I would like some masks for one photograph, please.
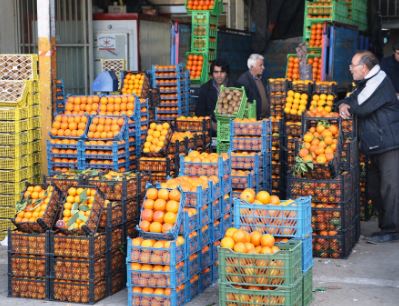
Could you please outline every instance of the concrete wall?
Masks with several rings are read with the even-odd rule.
[[[1,0],[0,3],[0,54],[13,53],[18,53],[17,48],[17,16],[15,6],[15,0]]]

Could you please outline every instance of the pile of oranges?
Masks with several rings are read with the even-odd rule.
[[[70,229],[80,229],[84,225],[85,225],[90,216],[92,208],[95,198],[96,190],[92,188],[78,188],[72,187],[68,189],[65,203],[63,205],[63,210],[62,214],[64,223],[62,227]],[[56,224],[59,225],[59,223]]]
[[[337,149],[339,130],[337,125],[333,124],[329,125],[325,125],[320,122],[318,122],[317,126],[311,128],[307,131],[303,137],[303,144],[301,149],[299,152],[299,156],[306,162],[312,162],[318,164],[325,164],[331,161],[334,157],[335,153]]]
[[[154,188],[149,188],[146,192],[145,200],[143,202],[143,209],[141,213],[139,226],[143,232],[164,233],[169,233],[170,231],[175,225],[178,215],[181,195],[178,189],[169,190],[165,188],[158,189]]]
[[[288,59],[287,68],[286,77],[291,80],[298,80],[300,77],[300,69],[299,58],[298,58],[294,56],[290,56]]]
[[[98,116],[93,118],[90,124],[87,136],[90,139],[110,139],[114,138],[119,135],[121,130],[125,124],[125,118],[118,118],[104,117]]]
[[[285,114],[301,116],[303,112],[305,112],[307,106],[308,100],[308,95],[305,93],[294,92],[293,90],[289,90],[287,93],[286,103],[284,109]]]
[[[99,96],[93,95],[95,96],[72,96],[68,97],[65,107],[65,114],[85,114],[83,113],[92,114],[96,114],[98,110],[100,100]]]
[[[45,212],[50,201],[54,188],[53,186],[48,186],[47,189],[43,189],[39,184],[35,186],[29,186],[24,193],[22,202],[17,204],[16,206],[18,210],[15,220],[16,223],[32,222],[36,222],[38,218],[41,218]]]
[[[331,94],[314,94],[308,111],[307,114],[308,115],[312,117],[327,117],[329,113],[330,115],[332,112],[335,97]]]
[[[75,139],[51,139],[50,142],[51,144],[56,145],[77,145],[77,142],[79,142]]]
[[[88,117],[84,115],[57,115],[52,123],[52,127],[50,132],[51,136],[64,137],[78,137],[82,136],[85,132],[88,122]]]
[[[275,239],[272,235],[268,234],[262,234],[258,231],[254,231],[250,233],[244,230],[235,228],[228,228],[223,239],[221,241],[220,247],[230,249],[238,253],[259,254],[275,254],[280,250],[278,246],[275,246]]]
[[[133,94],[140,97],[143,93],[144,87],[146,84],[148,86],[147,82],[148,82],[144,73],[133,73],[129,72],[124,76],[122,91],[121,89],[122,94]]]
[[[246,202],[251,204],[266,205],[270,204],[271,205],[278,205],[280,204],[280,200],[278,196],[274,195],[270,195],[269,192],[265,191],[260,191],[257,193],[251,188],[246,188],[246,189],[242,191],[240,195],[240,199]]]
[[[321,48],[322,46],[322,41],[323,27],[323,23],[314,23],[313,25],[312,23],[310,35],[309,46],[312,47]]]
[[[135,97],[132,95],[115,95],[111,96],[104,96],[100,98],[99,113],[101,115],[126,115],[131,118],[134,114],[135,104]]]
[[[203,67],[204,61],[204,57],[201,55],[193,54],[189,54],[187,58],[187,62],[186,67],[190,72],[190,79],[195,80],[200,79]]]
[[[171,128],[170,124],[166,122],[164,123],[160,123],[158,124],[153,122],[150,125],[145,142],[144,141],[143,153],[159,153],[166,145],[169,140],[170,135],[171,133]]]
[[[187,3],[187,9],[192,10],[209,10],[213,9],[216,0],[188,0]]]

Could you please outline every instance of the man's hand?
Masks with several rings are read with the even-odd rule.
[[[350,108],[351,107],[347,104],[344,103],[339,106],[339,113],[341,117],[341,118],[346,119],[350,119],[351,115],[349,111]]]

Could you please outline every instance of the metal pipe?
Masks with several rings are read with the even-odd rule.
[[[92,0],[87,0],[88,2],[88,13],[87,17],[88,29],[88,38],[89,56],[88,60],[89,68],[89,91],[91,95],[92,93],[92,86],[94,79],[94,50],[93,25],[93,17],[92,6],[93,8]]]

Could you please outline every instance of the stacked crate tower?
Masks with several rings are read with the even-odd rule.
[[[40,140],[41,136],[40,125],[40,111],[38,87],[38,59],[36,55],[0,55],[0,119],[1,123],[0,138],[0,240],[7,235],[7,228],[12,226],[9,218],[15,217],[16,209],[15,204],[19,199],[20,193],[24,190],[26,182],[38,182],[40,178]]]

